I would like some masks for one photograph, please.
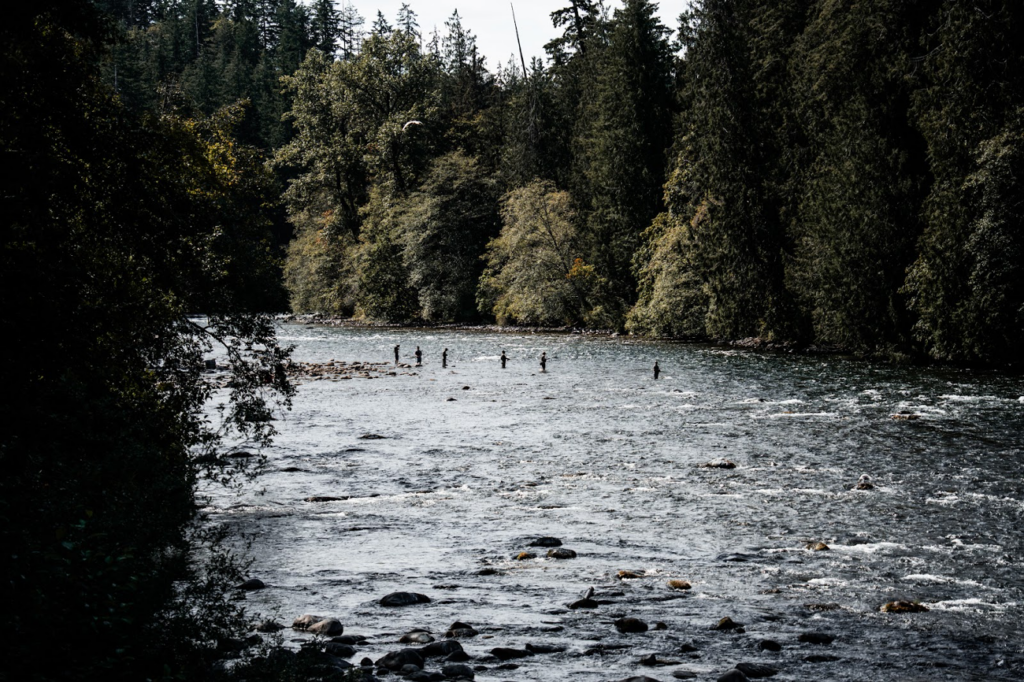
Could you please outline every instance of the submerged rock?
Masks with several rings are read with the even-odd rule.
[[[237,586],[237,589],[248,591],[252,591],[264,589],[266,586],[264,582],[258,579],[252,578]]]
[[[798,637],[799,642],[820,645],[829,645],[835,640],[835,636],[824,633],[814,632],[801,633]]]
[[[782,647],[779,643],[773,640],[769,640],[765,639],[767,640],[762,640],[757,644],[757,648],[762,651],[777,652],[781,651]]]
[[[390,607],[399,607],[431,602],[430,598],[423,594],[407,592],[396,592],[387,595],[381,599],[379,603],[383,606]]]
[[[880,607],[880,611],[888,613],[916,613],[929,611],[929,609],[923,605],[918,603],[901,600],[889,602]]]
[[[631,617],[624,617],[615,621],[614,625],[619,632],[630,634],[646,633],[649,628],[645,622],[637,618]]]
[[[764,678],[773,676],[777,674],[778,670],[769,666],[755,663],[742,662],[735,665],[735,668],[741,672],[749,678],[754,679]]]
[[[524,649],[517,649],[501,647],[496,647],[489,652],[498,659],[504,661],[529,657],[533,655],[533,653]]]
[[[547,536],[534,539],[529,546],[536,547],[559,547],[562,545],[562,541],[554,537]]]

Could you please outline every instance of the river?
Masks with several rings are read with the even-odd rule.
[[[425,365],[380,378],[304,382],[290,412],[280,415],[266,475],[239,493],[213,491],[210,514],[253,538],[253,574],[269,586],[247,595],[249,608],[289,623],[305,612],[337,617],[348,632],[369,637],[352,662],[399,649],[398,636],[417,627],[441,636],[454,620],[470,624],[482,634],[462,641],[480,680],[611,681],[642,675],[668,681],[680,670],[712,681],[741,661],[778,668],[777,680],[1024,680],[1024,386],[1019,377],[951,369],[897,367],[843,358],[760,353],[709,346],[572,335],[281,326],[279,334],[299,361],[388,362],[397,343],[407,363],[419,344]],[[522,648],[527,643],[565,649],[518,660],[504,670],[486,655],[494,647]],[[399,590],[426,594],[432,602],[398,609],[378,605],[380,597]],[[556,560],[529,544],[540,536],[556,536],[577,558]],[[652,627],[644,634],[620,634],[612,624],[623,615],[640,618]],[[921,603],[929,611],[896,615],[878,610],[893,599]],[[590,586],[601,603],[595,610],[565,608]],[[798,641],[807,631],[836,637],[829,646]],[[743,632],[711,630],[724,616],[744,625]],[[669,665],[649,667],[638,662],[652,653]],[[686,580],[692,590],[670,590],[667,580]],[[733,470],[701,466],[724,459],[736,464]],[[778,653],[757,648],[763,639],[781,644]],[[291,647],[309,636],[284,631]],[[548,355],[548,373],[538,372],[541,351]],[[656,382],[650,372],[656,359],[664,373]],[[442,370],[439,353],[449,348],[449,367]],[[504,349],[510,360],[503,371],[497,358]],[[874,487],[854,489],[863,474]],[[341,498],[330,502],[306,502],[315,496]],[[515,560],[528,549],[537,559]]]

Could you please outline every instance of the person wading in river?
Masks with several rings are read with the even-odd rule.
[[[446,347],[443,351],[442,356],[442,366],[443,368],[447,368],[447,360],[448,350]]]
[[[400,345],[396,345],[394,348],[394,352],[395,364],[398,365],[400,356],[399,353]]]
[[[501,364],[501,368],[504,369],[506,368],[507,357],[505,352],[503,349],[500,358]]]
[[[661,372],[658,362],[659,361],[656,361],[653,368],[653,375],[655,380],[658,380]]]
[[[422,366],[422,352],[419,346],[417,346],[415,351],[416,363],[417,366]]]
[[[542,356],[541,354],[540,359],[541,372],[546,372],[546,363],[547,361],[546,356],[546,352],[542,352]]]

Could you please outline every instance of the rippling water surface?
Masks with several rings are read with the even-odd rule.
[[[610,681],[643,674],[665,681],[680,669],[712,681],[741,660],[778,667],[777,680],[1024,679],[1024,386],[1019,378],[954,370],[899,368],[838,358],[788,356],[615,338],[449,331],[283,327],[280,333],[300,361],[389,361],[398,342],[408,363],[416,344],[424,350],[424,366],[393,377],[311,382],[301,385],[292,411],[281,416],[266,475],[239,496],[215,493],[213,515],[255,537],[253,574],[270,586],[247,596],[251,608],[287,623],[304,612],[338,617],[350,633],[370,636],[354,660],[399,649],[398,636],[418,626],[440,637],[455,619],[475,626],[482,635],[462,643],[478,659],[495,646],[522,648],[526,643],[565,646],[564,652],[521,659],[512,671],[484,658],[477,680]],[[578,558],[514,560],[538,536],[557,536]],[[379,597],[399,589],[427,594],[432,603],[397,609],[378,606]],[[620,635],[611,623],[624,615],[667,627],[635,635]],[[903,615],[880,613],[879,606],[894,599],[920,601],[929,612]],[[564,607],[592,585],[603,604],[593,611],[570,611]],[[837,636],[829,646],[798,643],[797,636],[810,630]],[[739,634],[708,629],[726,615],[746,626]],[[676,664],[651,669],[637,662],[651,652]],[[731,471],[700,466],[723,457],[737,464]],[[666,586],[669,579],[688,580],[693,590],[678,593]],[[778,654],[756,649],[763,638],[781,643]],[[874,490],[853,490],[862,473],[872,477]],[[548,352],[548,373],[540,374],[537,357]],[[664,373],[656,383],[649,370],[657,359]],[[340,497],[338,502],[304,502],[310,496]],[[439,366],[442,347],[449,348],[449,369]],[[893,420],[900,411],[921,415],[917,420]],[[811,542],[826,542],[829,551],[806,550]],[[503,348],[511,360],[503,371],[497,358]],[[305,636],[285,631],[293,646]],[[622,569],[642,576],[619,580]]]

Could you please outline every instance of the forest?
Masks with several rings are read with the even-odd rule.
[[[0,597],[6,607],[0,634],[17,645],[0,664],[0,679],[207,679],[216,664],[244,649],[251,627],[236,589],[245,569],[203,517],[202,485],[240,485],[260,464],[229,456],[270,443],[273,411],[287,409],[292,392],[273,315],[286,309],[398,324],[499,324],[620,330],[639,335],[831,348],[868,356],[1006,367],[1024,330],[1024,73],[1021,44],[1024,5],[1002,1],[696,0],[674,28],[661,25],[649,0],[569,0],[548,18],[557,32],[543,59],[517,55],[488,69],[472,32],[454,12],[440,33],[424,35],[413,7],[367,22],[349,3],[340,9],[330,0],[36,0],[0,21],[0,137],[6,180],[1,198],[3,310],[0,331],[12,355],[3,365],[0,503]],[[227,357],[234,380],[215,416],[207,410],[215,389],[202,375],[212,351]],[[262,668],[238,669],[247,680],[309,678],[264,656]]]
[[[1024,242],[1021,221],[1022,52],[1016,41],[1024,10],[1009,2],[784,0],[700,0],[671,27],[661,25],[649,0],[629,0],[613,8],[598,0],[571,0],[549,17],[558,34],[530,64],[519,54],[490,69],[456,10],[441,31],[425,35],[411,6],[368,23],[351,4],[278,0],[135,2],[103,0],[123,28],[104,65],[106,78],[129,108],[156,110],[173,100],[208,116],[227,105],[245,107],[239,137],[262,150],[281,190],[275,232],[284,259],[283,278],[292,310],[379,322],[428,324],[473,323],[614,329],[644,335],[827,347],[866,355],[990,364],[1010,363],[1015,340],[1024,329]]]

